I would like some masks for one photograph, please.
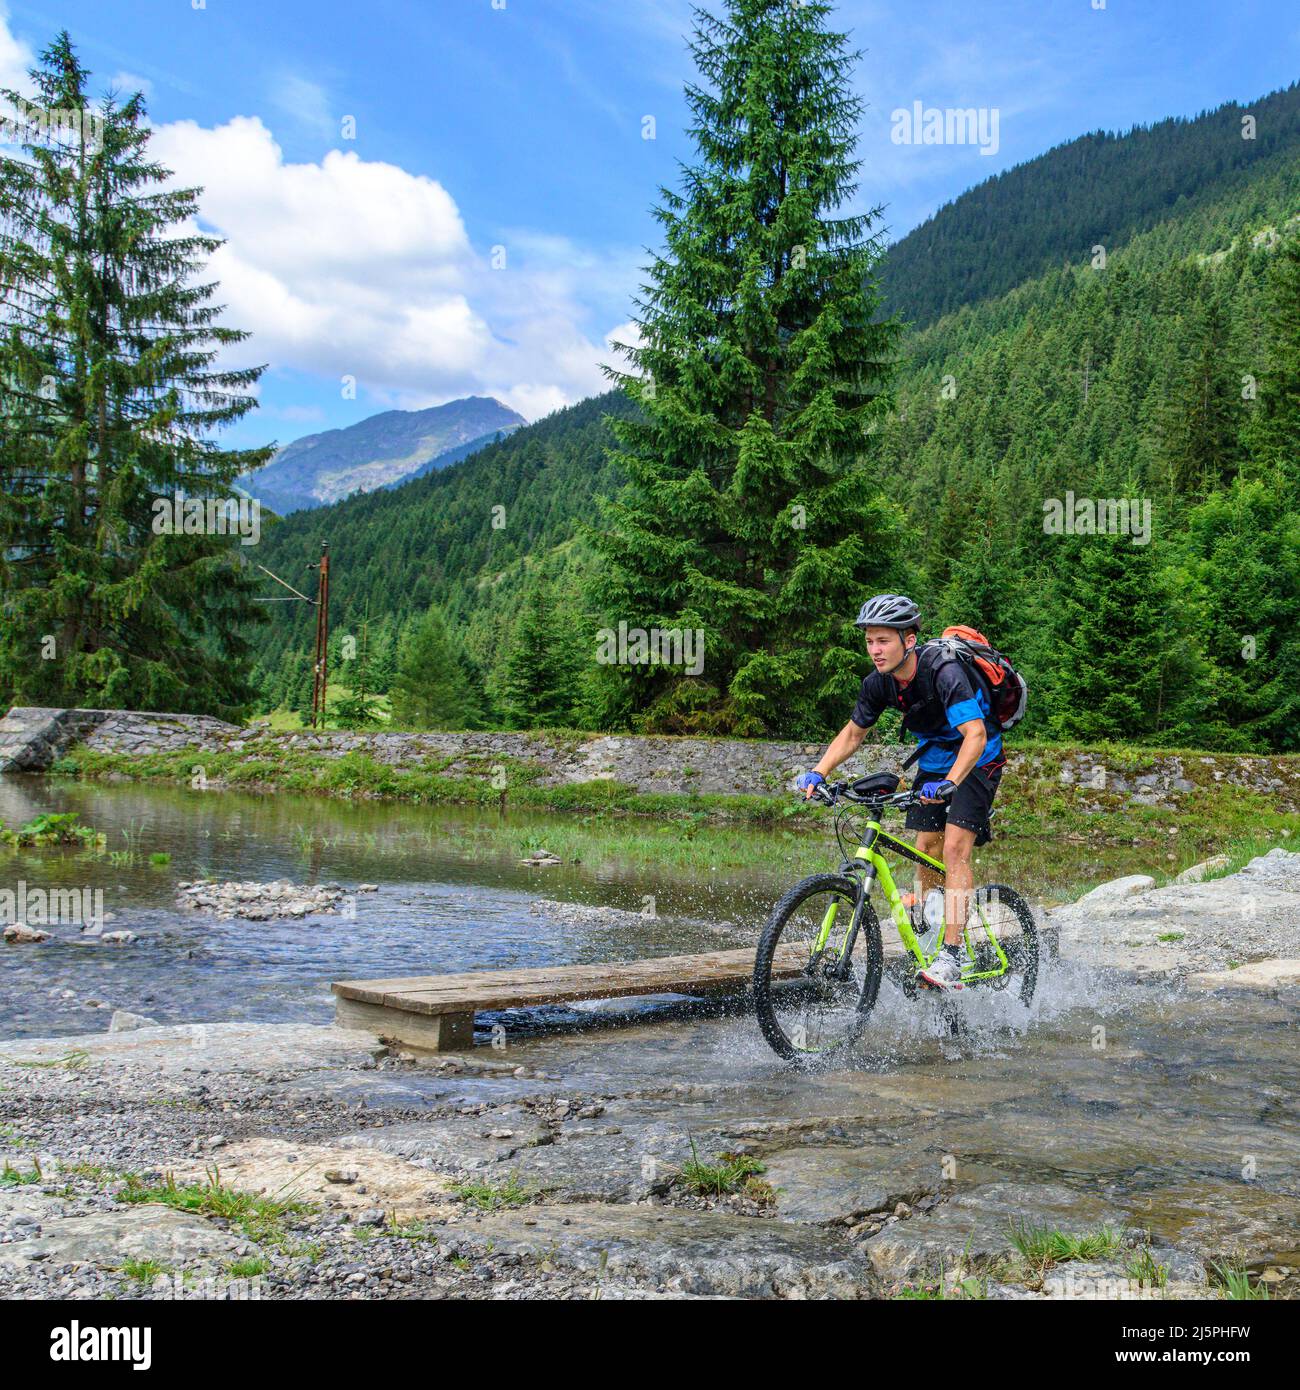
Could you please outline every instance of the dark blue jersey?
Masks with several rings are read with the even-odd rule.
[[[861,728],[871,727],[886,709],[897,709],[905,717],[906,727],[922,745],[917,767],[924,772],[947,773],[954,765],[963,737],[957,726],[973,719],[983,719],[988,741],[977,765],[982,766],[1002,756],[1001,727],[991,714],[987,693],[978,679],[972,679],[959,659],[936,660],[936,650],[923,648],[918,658],[917,674],[907,685],[900,684],[894,676],[872,671],[864,680],[850,720]]]

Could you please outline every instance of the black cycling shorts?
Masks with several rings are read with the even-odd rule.
[[[987,844],[991,838],[990,813],[1005,763],[1005,757],[999,757],[988,765],[974,768],[957,787],[947,802],[930,805],[918,804],[908,810],[905,821],[906,829],[920,831],[942,831],[948,823],[975,831],[977,845]],[[943,775],[935,772],[917,772],[912,790],[919,792],[924,782],[941,780]]]

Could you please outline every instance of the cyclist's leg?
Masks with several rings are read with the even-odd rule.
[[[976,836],[976,831],[954,824],[950,819],[943,837],[943,859],[946,870],[946,926],[944,938],[946,944],[960,943],[973,884],[971,857]]]
[[[946,868],[947,907],[945,941],[952,944],[960,941],[973,888],[971,857],[979,832],[988,825],[991,808],[1001,777],[1004,759],[998,759],[988,766],[974,768],[957,788],[946,808],[947,818],[942,855]]]
[[[904,828],[916,831],[915,848],[933,858],[942,859],[947,807],[941,804],[929,805],[917,805],[908,809]],[[917,872],[919,898],[923,900],[925,894],[941,883],[937,872],[924,866],[919,866]],[[934,773],[917,773],[912,790],[919,791],[922,781],[934,779]]]

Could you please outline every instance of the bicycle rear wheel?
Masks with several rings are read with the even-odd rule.
[[[879,923],[870,899],[864,899],[858,933],[849,959],[843,957],[860,891],[857,881],[845,875],[815,875],[794,885],[774,907],[760,939],[755,960],[753,990],[757,1017],[765,1039],[783,1059],[802,1061],[824,1057],[853,1043],[860,1035],[878,994],[884,953]]]

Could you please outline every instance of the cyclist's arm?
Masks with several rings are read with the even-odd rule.
[[[857,751],[866,736],[867,729],[850,720],[830,744],[814,769],[827,778],[833,770]]]
[[[987,734],[983,718],[968,720],[956,726],[963,736],[963,741],[953,765],[947,774],[947,779],[959,785],[976,765],[983,754],[987,744]]]

